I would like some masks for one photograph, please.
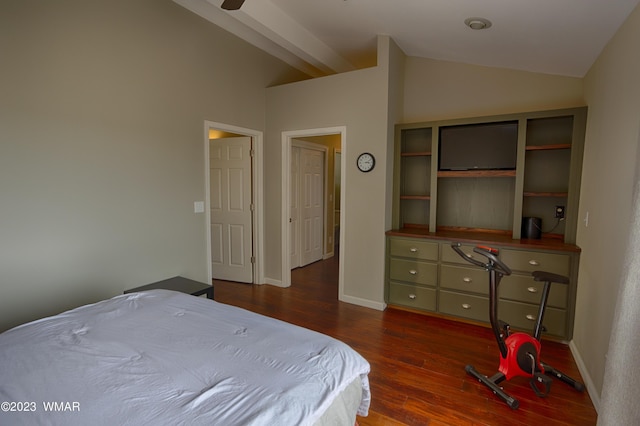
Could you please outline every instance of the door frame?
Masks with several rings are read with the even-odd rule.
[[[340,214],[340,218],[336,224],[335,215],[336,210],[335,208],[336,204],[335,199],[336,201],[336,184],[335,173],[336,157],[340,157],[340,166],[342,163],[342,149],[336,149],[333,154],[334,154],[333,162],[334,164],[334,184],[332,189],[334,201],[334,209],[332,213],[334,216],[334,227],[333,232],[334,240],[334,244],[332,252],[332,255],[335,255],[335,248],[337,243],[339,246],[339,238],[336,243],[335,238],[335,227],[340,226],[341,216]],[[340,185],[342,185],[342,170],[343,169],[339,168],[340,172]],[[340,198],[340,206],[342,206],[342,201]],[[342,194],[342,188],[341,186],[340,194]]]
[[[252,222],[252,248],[255,261],[252,266],[253,270],[253,284],[264,283],[264,243],[264,189],[261,185],[264,181],[263,158],[263,132],[256,130],[205,120],[204,125],[205,208],[206,224],[206,235],[207,271],[209,282],[213,281],[213,274],[211,262],[212,247],[211,238],[210,166],[209,131],[216,130],[251,137],[253,154],[251,158],[252,180],[252,203],[254,208]]]
[[[290,251],[289,221],[290,191],[290,154],[293,139],[315,136],[335,135],[339,134],[341,138],[341,148],[342,154],[340,167],[342,180],[341,203],[342,213],[340,219],[340,226],[343,231],[345,229],[346,207],[345,199],[346,189],[346,161],[347,155],[346,130],[346,126],[331,127],[282,132],[282,182],[281,231],[282,251],[281,255],[282,267],[281,287],[287,287],[291,286],[291,272],[289,255]],[[344,294],[344,252],[345,242],[344,237],[346,232],[340,232],[339,271],[338,299],[341,300]]]

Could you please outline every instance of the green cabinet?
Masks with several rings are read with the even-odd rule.
[[[440,287],[444,289],[488,295],[489,290],[487,283],[487,272],[471,265],[469,267],[444,264],[440,265]]]
[[[408,282],[416,284],[428,285],[435,286],[437,279],[437,269],[436,264],[429,262],[425,262],[406,259],[400,259],[394,257],[390,259],[389,270],[389,275],[391,280]]]
[[[500,296],[502,299],[520,301],[527,303],[538,304],[540,300],[540,296],[542,292],[544,283],[533,281],[530,274],[525,274],[513,273],[515,274],[503,278],[500,290]],[[566,309],[568,305],[568,286],[555,283],[551,288],[547,304],[547,306]]]
[[[537,316],[537,306],[513,301],[501,301],[499,305],[501,319],[510,324],[512,328],[526,330],[532,333]],[[566,310],[547,307],[543,321],[544,329],[543,335],[550,335],[565,338],[570,338],[566,335],[567,319]]]
[[[450,248],[453,242],[461,242],[463,251],[469,256],[481,261],[486,259],[472,250],[477,245],[489,245],[499,250],[500,259],[512,269],[512,274],[502,278],[498,291],[499,318],[515,328],[531,332],[536,321],[544,283],[535,281],[530,273],[535,270],[544,270],[569,277],[570,284],[552,283],[543,322],[544,334],[562,340],[568,340],[572,338],[579,251],[576,246],[561,244],[555,247],[541,248],[522,243],[490,240],[478,241],[453,240],[438,234],[412,234],[408,231],[388,231],[387,236],[387,271],[386,302],[391,305],[426,312],[436,313],[457,319],[489,323],[489,275],[487,271],[469,264]]]
[[[532,272],[537,270],[541,270],[567,276],[570,272],[570,260],[567,255],[540,251],[520,250],[506,249],[501,252],[501,260],[508,264],[512,270],[528,272]]]
[[[435,288],[430,288],[418,285],[395,282],[391,282],[389,286],[389,294],[388,299],[390,304],[414,308],[429,311],[436,311],[436,292]]]
[[[439,290],[439,304],[441,313],[467,319],[486,322],[489,322],[489,301],[487,297],[444,290]]]
[[[386,289],[387,303],[429,311],[435,311],[437,298],[436,291],[438,276],[438,269],[439,247],[438,243],[412,238],[393,238],[388,240],[387,249],[387,273],[388,277]]]
[[[389,251],[391,256],[402,258],[430,260],[437,260],[439,248],[437,243],[430,242],[413,239],[406,239],[398,238],[390,241]]]

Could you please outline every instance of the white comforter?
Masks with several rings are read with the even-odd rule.
[[[361,378],[363,391],[359,414],[367,415],[370,399],[368,381],[369,364],[358,354],[342,342],[318,333],[215,301],[163,290],[128,294],[17,327],[0,335],[0,424],[129,425],[151,424],[156,425],[298,425],[313,424],[343,389],[354,380]]]

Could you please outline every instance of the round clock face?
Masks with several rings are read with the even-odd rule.
[[[358,157],[357,162],[357,166],[360,171],[364,172],[368,172],[372,170],[374,168],[375,164],[375,159],[373,155],[369,153],[363,153]]]

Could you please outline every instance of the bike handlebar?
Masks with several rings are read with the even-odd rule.
[[[473,251],[487,258],[490,262],[484,263],[472,258],[462,251],[460,243],[452,243],[451,245],[452,249],[458,253],[461,257],[470,263],[488,270],[493,269],[503,275],[511,275],[511,269],[500,260],[497,256],[499,250],[485,246],[475,246]]]

